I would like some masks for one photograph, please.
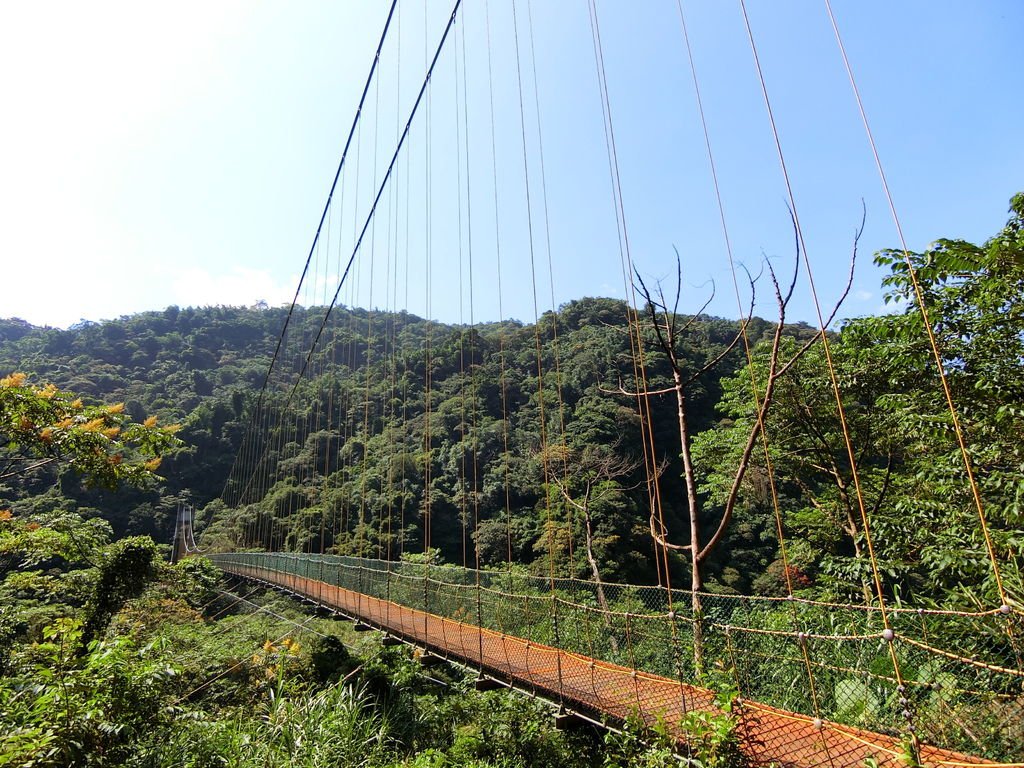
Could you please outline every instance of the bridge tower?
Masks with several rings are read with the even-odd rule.
[[[176,524],[171,556],[171,562],[173,565],[195,549],[192,528],[194,511],[191,505],[179,501],[176,516]]]

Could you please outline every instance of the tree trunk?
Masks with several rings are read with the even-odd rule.
[[[837,485],[847,518],[845,531],[850,537],[853,546],[855,558],[859,563],[863,561],[863,553],[857,537],[859,531],[852,502],[847,491],[846,483],[836,474]],[[868,581],[862,578],[862,590],[866,606],[873,605],[873,594]]]
[[[609,607],[604,590],[598,563],[593,551],[593,539],[591,519],[589,511],[589,489],[581,508],[584,516],[585,548],[586,555],[596,587],[596,594],[602,612],[603,622],[608,634],[610,645],[613,651],[617,653],[619,648],[617,640],[611,632],[611,624],[609,614]]]
[[[703,635],[701,623],[701,615],[702,609],[700,595],[703,586],[700,563],[698,556],[700,549],[700,516],[696,489],[695,474],[691,458],[686,411],[684,385],[678,366],[673,365],[673,378],[676,395],[679,433],[689,516],[691,568],[691,601],[693,636],[693,654],[695,674],[699,677],[703,674]]]

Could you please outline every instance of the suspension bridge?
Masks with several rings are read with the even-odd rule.
[[[457,0],[434,27],[392,2],[311,248],[222,499],[227,530],[211,522],[197,544],[191,509],[179,510],[174,556],[202,553],[229,574],[262,583],[476,671],[481,685],[501,684],[546,698],[567,713],[599,722],[633,721],[674,734],[683,753],[709,716],[733,719],[743,752],[753,765],[838,766],[922,764],[935,766],[1020,765],[1024,728],[1024,676],[1020,645],[1024,614],[1003,586],[980,496],[975,492],[978,534],[987,542],[999,600],[971,611],[893,604],[870,544],[869,511],[855,488],[868,546],[864,602],[835,603],[802,597],[785,567],[786,595],[775,597],[711,593],[701,584],[700,561],[720,540],[733,508],[709,538],[692,522],[687,544],[671,544],[664,497],[685,497],[696,516],[698,490],[666,472],[666,447],[647,376],[653,331],[677,379],[660,394],[676,395],[685,474],[690,472],[681,363],[675,359],[676,307],[647,291],[651,328],[644,332],[629,231],[598,3],[584,3],[604,153],[611,237],[624,285],[629,361],[616,393],[633,407],[639,473],[649,507],[641,518],[653,553],[650,586],[611,583],[598,577],[588,509],[567,490],[580,467],[565,450],[567,419],[556,322],[545,323],[538,296],[549,286],[552,312],[556,290],[544,142],[552,130],[543,122],[530,3],[494,7]],[[512,549],[516,484],[512,427],[533,422],[534,453],[548,496],[535,503],[543,519],[546,576],[520,566]],[[768,86],[758,58],[757,34],[739,3],[780,166],[803,270],[812,271]],[[509,360],[508,339],[522,327],[506,323],[511,283],[533,296],[535,359]],[[763,427],[775,380],[790,366],[773,357],[767,381],[751,390],[756,417],[734,485],[738,490],[751,455],[772,440]],[[677,4],[681,48],[686,52],[723,226],[730,274],[736,275],[684,8]],[[575,579],[559,556],[584,549],[596,577]],[[823,345],[827,364],[830,316],[810,284],[820,327],[807,344]],[[791,289],[773,274],[778,312],[774,349],[778,351]],[[481,552],[487,531],[508,545],[504,564],[483,564]],[[457,305],[458,339],[441,336],[430,318]],[[559,489],[583,521],[558,528]],[[826,1],[840,56],[860,103],[838,25]],[[752,349],[745,321],[724,353]],[[437,563],[437,549],[460,550],[462,566]],[[773,484],[779,546],[785,558],[785,525]],[[693,563],[689,589],[671,582],[685,561]],[[845,434],[854,484],[858,483],[856,449]],[[846,431],[838,377],[830,370],[836,403]],[[475,13],[480,37],[467,35],[464,17]],[[441,406],[441,392],[462,405],[456,414]],[[458,487],[445,487],[445,462],[453,466]],[[734,279],[739,316],[751,314]],[[486,360],[498,371],[497,380],[482,380]],[[967,449],[961,441],[968,483],[974,484]],[[956,406],[944,390],[959,438]],[[481,284],[497,290],[482,299]]]

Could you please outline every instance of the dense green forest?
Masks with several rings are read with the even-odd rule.
[[[14,319],[0,323],[0,370],[18,371],[96,402],[124,403],[127,415],[180,424],[183,448],[163,458],[161,484],[117,493],[84,486],[51,465],[20,476],[0,492],[0,504],[16,509],[59,509],[109,521],[116,536],[144,534],[168,542],[178,500],[206,509],[202,524],[217,517],[207,542],[233,548],[316,550],[391,557],[423,551],[425,495],[430,497],[431,545],[449,563],[494,565],[512,559],[545,573],[552,559],[559,575],[592,578],[578,502],[587,486],[595,492],[589,504],[593,554],[605,580],[650,584],[656,577],[636,400],[619,392],[636,388],[625,304],[613,299],[581,299],[544,316],[536,326],[508,322],[471,328],[448,326],[408,315],[340,308],[333,311],[317,375],[300,381],[288,417],[261,442],[260,460],[228,482],[284,321],[286,309],[174,308],[65,330],[34,328]],[[987,545],[1017,584],[1021,498],[1020,258],[1018,197],[1012,220],[985,248],[947,240],[914,258],[988,514],[991,542],[982,540],[952,425],[900,253],[883,253],[889,297],[901,312],[847,321],[831,340],[831,352],[858,461],[863,496],[877,530],[875,541],[888,592],[908,601],[972,600],[994,594]],[[835,597],[857,596],[866,578],[865,542],[821,343],[812,346],[777,383],[766,425],[792,572],[798,582]],[[743,351],[738,345],[685,390],[695,476],[703,506],[702,541],[717,528],[754,414]],[[762,452],[754,451],[724,536],[705,562],[706,588],[757,594],[784,594],[786,586]],[[664,392],[649,399],[666,527],[675,543],[688,543],[688,522],[671,366],[647,326],[647,388]],[[698,371],[735,341],[737,322],[698,316],[676,341],[683,374]],[[322,308],[295,309],[279,382],[271,381],[266,402],[283,401],[323,316]],[[765,377],[773,324],[754,317],[747,327],[757,376]],[[800,323],[784,329],[783,359],[813,335],[813,329]],[[235,499],[255,475],[261,492],[228,516],[218,498]],[[686,583],[686,553],[672,553],[673,583]]]
[[[434,681],[396,651],[372,649],[331,619],[305,617],[263,593],[229,589],[202,559],[162,565],[179,502],[199,508],[202,545],[215,549],[281,549],[415,560],[429,543],[431,561],[499,567],[510,557],[531,573],[640,584],[656,581],[655,536],[664,543],[671,583],[721,593],[872,604],[880,591],[893,605],[1020,612],[1024,511],[1024,195],[1016,196],[1007,225],[984,245],[942,239],[906,264],[903,252],[879,252],[891,314],[847,320],[823,342],[807,324],[752,318],[745,324],[749,362],[736,320],[679,316],[655,297],[638,313],[647,379],[636,376],[627,304],[599,297],[570,302],[531,325],[509,321],[465,328],[407,315],[338,307],[322,329],[323,308],[296,308],[282,337],[287,308],[176,308],[60,330],[0,320],[0,463],[0,753],[1,765],[225,765],[344,764],[358,754],[366,765],[664,764],[664,747],[639,745],[630,731],[603,744],[592,733],[557,734],[537,707],[499,694],[476,693],[453,671]],[[727,726],[705,756],[712,765],[738,760]],[[651,445],[644,446],[635,389],[650,393]],[[649,511],[651,464],[660,490],[661,517]],[[991,636],[986,649],[1013,667],[1012,650]],[[934,335],[955,419],[938,375],[928,330]],[[320,334],[325,342],[310,368],[305,349]],[[684,546],[698,540],[698,569]],[[929,316],[927,329],[915,302],[919,294]],[[974,477],[964,470],[961,434]],[[771,403],[751,398],[751,382]],[[755,439],[763,422],[768,448]],[[277,374],[266,376],[277,349]]]
[[[0,694],[6,732],[0,745],[0,765],[226,765],[358,764],[373,765],[673,765],[669,739],[650,733],[600,734],[587,728],[566,734],[555,729],[546,706],[504,692],[473,692],[472,676],[453,670],[423,670],[400,650],[386,650],[337,621],[307,618],[284,600],[222,581],[203,560],[189,560],[171,569],[148,537],[168,542],[177,503],[185,500],[216,509],[285,315],[283,310],[216,308],[166,311],[63,331],[5,322],[4,366],[20,372],[3,380],[5,457],[15,461],[31,446],[55,461],[13,469],[5,478],[0,529],[3,672]],[[607,360],[623,355],[624,305],[592,299],[562,309],[581,331],[591,322],[611,340]],[[518,410],[530,402],[524,389],[533,360],[533,329],[510,323],[483,331],[516,355]],[[517,546],[530,553],[541,486],[525,475],[516,482],[524,518]],[[620,424],[606,427],[608,437],[632,419],[629,408],[600,391],[596,364],[577,378]],[[443,333],[456,343],[468,332],[405,316],[383,316],[383,323],[405,323],[410,340]],[[528,417],[515,415],[518,461],[535,471]],[[707,733],[711,751],[738,760],[731,726]],[[101,463],[92,466],[93,445],[64,442],[77,431],[110,438]],[[307,339],[321,316],[314,308],[293,316]],[[142,428],[175,437],[129,446],[126,439]],[[367,322],[367,312],[337,312],[342,329]],[[322,376],[347,374],[359,387],[366,373],[341,364]],[[435,402],[436,413],[462,407],[462,394]],[[736,325],[708,319],[706,327],[734,334]],[[644,518],[622,522],[642,541]],[[240,518],[229,512],[219,523],[230,528]],[[62,409],[39,410],[54,402]]]
[[[383,506],[394,509],[393,553],[423,551],[422,508],[428,469],[432,502],[432,544],[447,561],[463,563],[475,542],[485,565],[507,560],[505,509],[511,509],[514,560],[546,567],[545,499],[535,327],[515,323],[493,324],[470,329],[433,323],[411,315],[336,309],[326,334],[334,347],[315,381],[303,382],[292,419],[301,426],[284,437],[270,435],[263,464],[283,469],[266,496],[223,525],[244,526],[250,516],[288,510],[292,526],[286,530],[264,526],[262,541],[230,541],[231,546],[309,548],[325,516],[340,529],[328,531],[325,547],[344,553],[380,554]],[[18,321],[3,321],[0,365],[98,401],[121,402],[132,417],[158,416],[160,423],[181,423],[182,449],[164,458],[161,486],[117,493],[82,486],[69,477],[59,483],[53,466],[19,477],[8,503],[53,505],[111,522],[115,536],[146,534],[165,542],[173,535],[173,513],[179,500],[204,507],[221,496],[240,446],[287,311],[283,309],[213,308],[167,310],[62,330],[33,328]],[[593,505],[595,551],[609,580],[649,582],[655,579],[641,468],[633,459],[642,452],[635,400],[612,391],[633,376],[626,303],[609,299],[583,299],[545,316],[539,324],[543,366],[554,367],[556,356],[561,374],[543,381],[549,433],[562,435],[573,464],[585,457],[595,467],[610,450],[623,459],[625,470]],[[716,424],[723,383],[739,369],[740,355],[734,351],[688,394],[696,434]],[[698,317],[686,339],[687,364],[697,367],[718,355],[737,336],[737,322]],[[653,399],[658,451],[670,464],[664,474],[679,475],[674,400],[666,394]],[[755,526],[729,543],[753,560],[737,570],[759,574],[772,562],[772,552],[756,540],[766,533]],[[480,471],[473,497],[481,520],[474,542],[469,542],[464,522],[470,453]],[[291,319],[292,336],[301,344],[314,336],[324,310],[298,308]],[[559,568],[584,577],[590,571],[581,554],[568,558],[569,535],[559,535]],[[325,461],[334,474],[322,484],[319,506],[310,505],[311,491],[300,488]],[[428,467],[420,455],[426,421],[425,373],[429,353],[431,454]],[[671,381],[667,365],[651,360],[650,387]],[[755,317],[747,330],[753,341],[770,334],[771,324]],[[402,487],[382,488],[395,463],[402,463]],[[682,504],[667,503],[670,526],[686,516]],[[397,375],[387,366],[396,349],[401,356]],[[794,339],[811,335],[805,325],[790,328]],[[405,529],[399,531],[398,510],[408,510]],[[288,388],[270,391],[268,399],[284,399]],[[301,353],[292,350],[291,366],[301,367]],[[365,510],[362,522],[348,511]],[[205,517],[223,508],[214,502]]]

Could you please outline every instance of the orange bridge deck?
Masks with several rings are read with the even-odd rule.
[[[650,726],[660,721],[676,731],[687,712],[694,710],[716,711],[713,692],[674,680],[595,659],[409,607],[294,574],[235,563],[219,563],[226,572],[274,585],[357,619],[436,654],[471,667],[515,687],[530,691],[592,718],[603,718],[621,722],[632,715]],[[872,757],[881,765],[906,766],[902,743],[894,737],[811,718],[744,699],[736,709],[743,751],[754,765],[853,767]],[[925,765],[956,767],[987,764],[984,760],[922,744],[919,757]]]

